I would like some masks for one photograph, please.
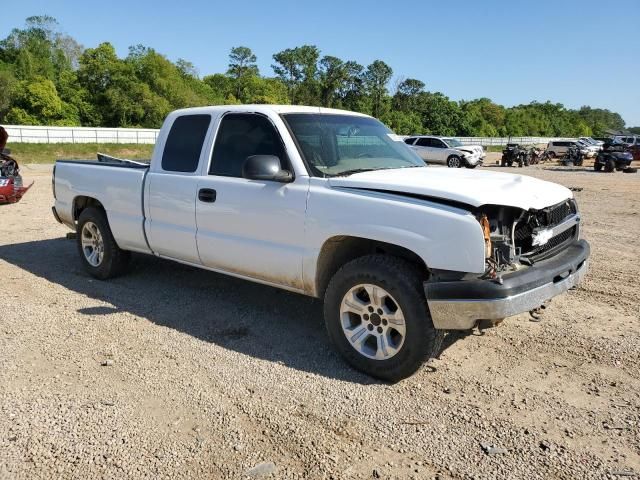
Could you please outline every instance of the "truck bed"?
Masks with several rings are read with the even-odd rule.
[[[62,222],[73,227],[75,223],[75,205],[80,197],[88,197],[97,199],[105,209],[113,235],[121,248],[146,253],[150,252],[144,233],[144,186],[149,164],[100,155],[97,160],[57,160],[54,171],[55,208]]]

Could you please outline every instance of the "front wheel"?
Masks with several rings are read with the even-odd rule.
[[[402,259],[387,255],[368,255],[349,262],[338,271],[331,280],[327,289],[324,302],[324,317],[329,336],[339,353],[355,368],[374,377],[389,381],[398,381],[414,373],[426,359],[438,355],[444,333],[434,328],[424,293],[420,272],[410,263]]]
[[[79,217],[77,227],[77,246],[84,268],[91,276],[103,280],[119,275],[125,271],[130,259],[130,252],[120,249],[117,244],[111,232],[105,212],[101,209],[90,207],[82,211]]]
[[[594,164],[594,170],[597,171],[601,171],[602,169],[602,164],[597,161]]]
[[[462,165],[461,159],[459,156],[455,155],[451,155],[447,160],[447,166],[450,168],[460,168]]]

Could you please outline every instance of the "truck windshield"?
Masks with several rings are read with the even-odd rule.
[[[292,132],[313,175],[324,177],[341,176],[364,171],[425,166],[424,162],[399,138],[380,122],[372,118],[337,114],[284,114],[282,116]]]

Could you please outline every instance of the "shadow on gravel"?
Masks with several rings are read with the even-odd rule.
[[[377,381],[350,368],[331,347],[324,326],[321,301],[300,295],[145,255],[135,255],[128,275],[107,281],[94,280],[85,273],[78,259],[74,241],[60,238],[0,246],[0,258],[35,275],[86,296],[113,305],[82,308],[77,311],[88,316],[105,317],[120,312],[128,312],[157,324],[183,332],[203,341],[209,342],[250,356],[284,364],[295,369],[355,383],[370,384]],[[426,371],[434,371],[435,367],[429,366]],[[449,338],[446,347],[455,339]]]
[[[592,168],[586,168],[584,167],[580,168],[568,166],[567,167],[557,166],[555,167],[544,167],[543,170],[550,171],[570,173],[577,172],[588,172],[596,174],[602,174],[605,172],[597,172]]]

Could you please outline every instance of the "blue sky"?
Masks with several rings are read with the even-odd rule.
[[[193,62],[202,76],[226,70],[229,48],[241,45],[249,46],[257,55],[262,73],[271,74],[272,54],[285,48],[306,44],[318,45],[322,53],[355,60],[364,65],[381,58],[393,68],[395,77],[413,77],[425,82],[429,90],[440,91],[456,100],[487,97],[507,106],[536,100],[559,102],[575,109],[585,104],[618,111],[630,126],[640,125],[640,0],[617,0],[610,2],[587,0],[526,1],[518,0],[384,2],[372,0],[315,0],[216,1],[114,0],[109,1],[1,0],[0,37],[4,38],[14,26],[22,26],[25,17],[46,13],[58,19],[64,31],[89,48],[107,40],[115,45],[120,55],[126,55],[130,45],[141,44],[152,47],[174,60],[181,57]]]

